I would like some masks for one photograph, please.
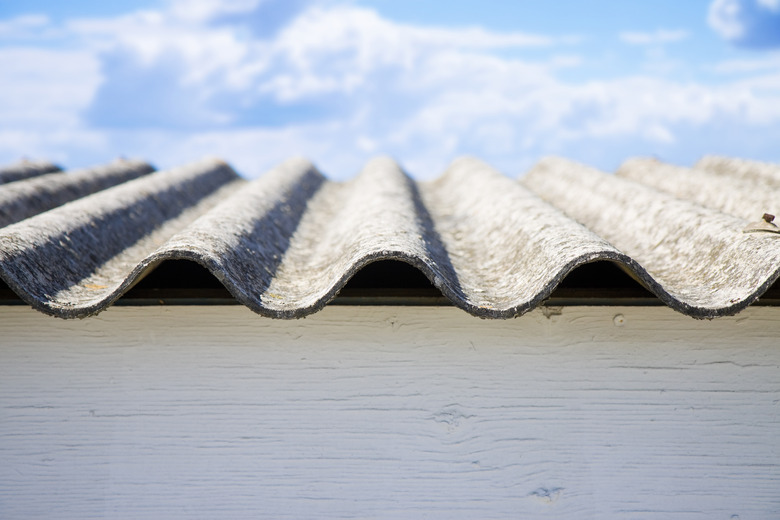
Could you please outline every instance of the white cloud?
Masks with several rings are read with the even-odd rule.
[[[246,13],[255,10],[264,0],[169,0],[169,7],[168,12],[173,18],[185,21],[198,23],[208,21],[220,15]]]
[[[354,174],[370,155],[389,152],[421,177],[437,176],[453,157],[465,153],[478,155],[515,175],[543,154],[558,153],[602,165],[633,154],[663,151],[685,155],[719,151],[713,148],[753,134],[766,150],[775,150],[776,135],[763,129],[780,126],[780,73],[772,66],[721,63],[722,72],[744,72],[717,85],[661,78],[638,67],[632,75],[599,80],[563,81],[561,69],[584,71],[588,64],[570,41],[539,35],[422,26],[392,22],[371,10],[348,6],[311,5],[272,32],[259,35],[251,31],[252,20],[263,19],[274,0],[200,1],[196,4],[173,0],[166,9],[139,11],[112,18],[68,20],[61,29],[69,35],[69,50],[0,47],[0,63],[5,77],[0,92],[0,159],[11,160],[22,154],[48,156],[74,167],[109,159],[118,154],[146,157],[164,168],[205,155],[222,155],[244,173],[255,176],[291,155],[308,155],[327,173],[343,178]],[[687,38],[685,31],[661,30],[649,33],[622,33],[622,41],[653,47]],[[727,128],[702,145],[690,144],[706,128]],[[239,21],[223,22],[223,17],[238,14]]]
[[[620,40],[626,43],[634,45],[658,45],[677,42],[681,41],[689,37],[688,31],[682,30],[675,30],[659,29],[653,32],[632,32],[628,31],[619,33]]]
[[[33,49],[21,47],[0,48],[0,68],[3,72],[4,81],[0,82],[0,119],[2,126],[28,129],[64,125],[73,126],[79,124],[80,112],[88,106],[100,81],[98,60],[92,53],[82,51]]]
[[[774,12],[780,12],[780,0],[757,0],[758,4],[762,7]]]
[[[780,47],[780,0],[714,0],[710,5],[707,19],[710,27],[724,39],[737,45],[755,48],[767,48]]]
[[[21,15],[7,20],[0,21],[0,39],[11,39],[28,38],[35,35],[40,35],[41,30],[45,29],[51,23],[47,16],[40,14]]]
[[[708,22],[710,26],[714,30],[725,39],[730,40],[740,38],[744,32],[744,25],[738,20],[742,10],[740,2],[736,0],[714,0],[710,6],[708,12]]]
[[[162,56],[174,54],[183,60],[188,71],[186,82],[223,82],[223,87],[247,88],[251,83],[264,93],[269,92],[284,100],[325,92],[351,92],[367,74],[387,66],[410,69],[421,53],[450,49],[469,51],[549,46],[555,44],[552,38],[522,33],[494,33],[478,28],[454,29],[429,28],[390,22],[368,9],[336,6],[328,9],[315,6],[301,13],[270,42],[248,39],[232,27],[208,25],[211,19],[220,14],[242,12],[263,8],[263,2],[256,0],[236,0],[228,3],[206,0],[191,3],[179,0],[172,2],[170,11],[142,11],[111,19],[88,19],[69,22],[70,29],[102,51],[120,48],[137,55],[141,63],[152,64]],[[283,71],[275,70],[270,78],[265,77],[273,63],[282,65]]]
[[[722,61],[709,68],[714,72],[721,74],[732,74],[730,75],[780,70],[780,53],[772,53],[756,58],[730,60]]]
[[[240,67],[249,48],[248,44],[239,40],[236,34],[228,28],[210,28],[173,18],[167,13],[152,11],[141,11],[112,19],[80,19],[69,22],[68,27],[75,35],[84,40],[97,52],[104,53],[119,50],[129,53],[138,58],[141,64],[151,65],[164,56],[174,54],[180,58],[188,71],[187,81],[196,82],[214,73],[227,71],[233,67]]]

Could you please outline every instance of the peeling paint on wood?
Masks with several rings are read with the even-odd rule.
[[[5,307],[0,314],[0,518],[501,518],[632,518],[653,519],[774,518],[780,510],[780,309],[768,307],[746,309],[739,317],[701,323],[660,307],[564,307],[557,313],[532,312],[522,318],[501,322],[478,320],[450,307],[331,307],[303,321],[266,320],[239,306],[233,307],[115,307],[90,320],[62,322],[21,307]]]

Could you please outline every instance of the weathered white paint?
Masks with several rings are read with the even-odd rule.
[[[17,306],[0,309],[0,518],[409,518],[769,519],[780,515],[780,308],[751,308],[736,317],[701,323],[663,308],[567,307],[559,313],[539,310],[513,321],[481,321],[453,308],[377,307],[331,307],[303,321],[277,321],[260,318],[239,307],[120,307],[84,321],[60,321]]]

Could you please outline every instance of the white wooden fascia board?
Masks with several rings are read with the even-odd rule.
[[[750,308],[736,317],[700,322],[659,307],[572,307],[538,310],[513,321],[484,321],[449,307],[331,307],[305,320],[283,321],[260,318],[243,307],[117,307],[84,321],[62,321],[16,306],[0,311],[0,518],[511,518],[775,518],[780,509],[780,308]]]

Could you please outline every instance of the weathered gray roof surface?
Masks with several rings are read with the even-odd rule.
[[[126,161],[120,160],[105,166],[72,172],[68,174],[54,173],[31,177],[23,182],[12,182],[6,185],[0,186],[0,227],[20,221],[71,201],[154,171],[150,165],[137,161]]]
[[[51,163],[43,161],[29,161],[25,160],[4,167],[0,167],[0,184],[3,184],[33,177],[49,173],[60,172],[61,168]]]
[[[291,159],[255,181],[246,181],[220,160],[206,160],[158,173],[145,163],[124,160],[99,168],[19,180],[0,186],[0,276],[17,295],[37,309],[59,317],[83,317],[102,311],[165,260],[193,260],[208,269],[240,302],[263,315],[281,318],[301,317],[322,308],[363,266],[378,260],[401,260],[418,268],[455,305],[477,316],[496,318],[515,317],[541,304],[570,272],[584,264],[600,260],[614,262],[675,310],[700,318],[734,314],[759,298],[780,275],[780,233],[742,231],[752,222],[780,209],[780,166],[731,159],[705,158],[693,168],[681,168],[650,160],[630,159],[613,176],[561,158],[544,159],[519,181],[509,179],[477,159],[458,159],[438,180],[416,183],[390,158],[370,161],[359,175],[345,183],[330,182],[304,159]]]

